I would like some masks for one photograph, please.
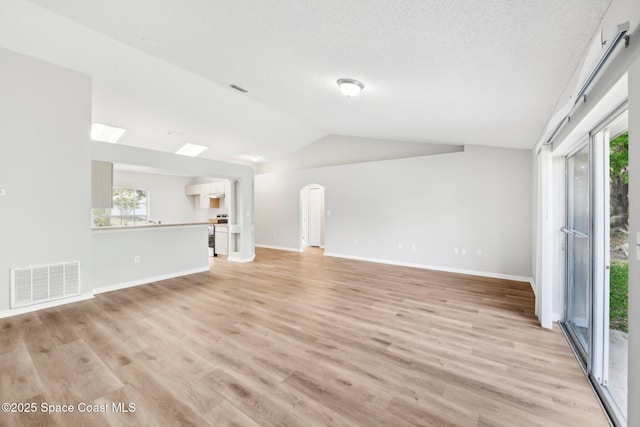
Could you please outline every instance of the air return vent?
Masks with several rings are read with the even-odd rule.
[[[80,267],[78,261],[64,263],[18,268],[11,269],[11,308],[21,307],[79,295],[80,291]]]

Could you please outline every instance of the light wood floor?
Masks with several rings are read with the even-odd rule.
[[[212,271],[100,295],[94,299],[0,321],[0,402],[74,404],[75,413],[0,414],[0,425],[257,426],[355,426],[608,426],[600,407],[560,331],[540,329],[533,314],[534,300],[529,284],[324,257],[319,249],[298,253],[258,249],[255,263],[237,264],[218,258],[212,261]],[[80,402],[89,404],[134,403],[135,412],[84,413],[77,412]]]

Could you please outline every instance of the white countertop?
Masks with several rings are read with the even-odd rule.
[[[92,227],[92,231],[103,231],[120,230],[118,231],[127,230],[139,230],[159,228],[175,227],[196,226],[200,226],[209,225],[209,222],[196,222],[192,223],[181,223],[153,224],[149,224],[130,226],[114,226],[96,227]]]

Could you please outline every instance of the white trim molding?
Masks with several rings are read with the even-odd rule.
[[[512,275],[471,270],[431,265],[389,260],[356,256],[334,253],[329,253],[325,252],[324,255],[333,257],[363,261],[385,264],[424,269],[468,275],[501,279],[529,283],[532,288],[534,283],[531,277]]]
[[[270,249],[286,251],[297,252],[303,252],[303,250],[299,248],[288,247],[278,246],[269,245],[255,244],[255,247]]]
[[[28,313],[73,303],[91,299],[95,297],[92,293],[85,294],[68,298],[60,299],[43,303],[8,310],[0,311],[0,319],[6,318]]]
[[[204,267],[168,274],[145,278],[128,282],[101,287],[93,290],[93,294],[95,295],[107,292],[123,289],[146,284],[178,277],[204,272],[210,271],[210,267]]]
[[[233,255],[229,255],[227,258],[228,261],[240,263],[248,263],[253,262],[255,258],[255,253],[254,255],[248,258],[241,258]]]

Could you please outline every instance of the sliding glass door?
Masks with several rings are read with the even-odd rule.
[[[625,109],[616,113],[600,127],[593,131],[591,137],[594,159],[593,194],[596,202],[592,208],[594,215],[593,227],[594,233],[593,282],[594,344],[591,373],[596,387],[617,425],[625,425],[627,412],[628,324],[628,169],[628,114]]]
[[[565,235],[566,253],[566,309],[563,327],[583,366],[616,426],[626,426],[627,402],[627,299],[628,277],[628,115],[622,106],[590,134],[588,142],[584,142],[575,152],[566,157],[566,225],[562,229]]]
[[[584,363],[587,364],[591,340],[591,299],[590,272],[591,268],[590,257],[590,161],[589,143],[585,143],[578,151],[567,157],[567,225],[562,229],[566,235],[567,261],[567,305],[566,326]]]

